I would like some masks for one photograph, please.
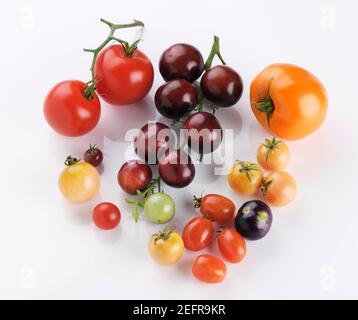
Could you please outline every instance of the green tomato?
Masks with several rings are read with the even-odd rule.
[[[168,195],[162,192],[158,192],[153,194],[149,196],[145,202],[144,207],[144,213],[146,217],[150,222],[155,223],[161,224],[166,223],[174,217],[175,213],[175,205],[173,199]]]

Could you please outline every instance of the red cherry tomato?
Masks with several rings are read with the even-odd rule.
[[[199,206],[201,214],[209,216],[213,220],[222,223],[233,221],[234,216],[235,212],[235,204],[229,199],[221,195],[215,194],[208,194],[201,198],[194,197],[195,205],[196,209]]]
[[[152,87],[154,76],[154,72],[152,64],[147,56],[139,50],[135,50],[134,55],[126,55],[125,50],[122,45],[112,45],[101,51],[96,60],[95,69],[95,77],[97,81],[96,86],[97,93],[107,102],[114,105],[124,105],[136,103],[143,99],[148,93]]]
[[[217,283],[223,281],[226,275],[227,271],[226,265],[222,260],[217,257],[210,255],[205,254],[197,257],[192,267],[192,272],[195,277],[200,280],[204,282],[211,283]]]
[[[210,244],[214,234],[214,228],[212,222],[207,219],[207,218],[202,217],[198,218],[194,218],[187,223],[183,230],[182,237],[184,242],[184,246],[188,249],[192,251],[197,251],[201,250]]]
[[[92,99],[87,99],[84,95],[84,90],[86,85],[82,82],[77,80],[68,80],[57,84],[51,89],[46,98],[44,104],[44,114],[47,121],[54,130],[60,134],[73,137],[84,135],[93,129],[97,124],[99,120],[101,111],[100,102],[95,92]]]
[[[93,212],[92,217],[95,224],[98,228],[106,230],[114,229],[119,223],[121,218],[121,214],[119,209],[118,208],[118,207],[111,203],[107,202],[103,202],[99,204],[93,209]]]
[[[230,263],[238,263],[243,260],[246,254],[246,243],[244,239],[237,231],[232,228],[224,228],[219,234],[217,238],[217,242],[219,250],[223,257],[227,259]]]

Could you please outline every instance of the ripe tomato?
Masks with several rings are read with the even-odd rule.
[[[107,102],[114,105],[124,105],[136,103],[143,99],[148,93],[152,87],[154,76],[153,66],[147,56],[139,50],[135,50],[132,55],[127,55],[122,45],[112,45],[101,51],[97,58],[95,68],[96,88],[99,95]]]
[[[88,99],[84,97],[84,90],[86,85],[82,82],[77,80],[70,80],[59,83],[52,88],[45,99],[44,106],[44,115],[49,125],[57,132],[65,136],[70,136],[72,137],[84,135],[93,129],[97,124],[99,120],[101,111],[100,102],[95,92],[92,99]]]
[[[258,149],[257,154],[257,160],[261,167],[267,170],[272,171],[278,171],[286,168],[289,163],[290,159],[290,152],[288,147],[286,143],[278,140],[274,137],[272,140],[266,139],[264,143],[262,143]]]
[[[232,221],[235,213],[235,204],[229,199],[221,195],[215,194],[208,194],[201,198],[194,197],[195,205],[196,208],[200,207],[200,212],[204,215],[208,216],[213,220],[222,223],[228,222]]]
[[[89,163],[95,167],[97,167],[101,165],[103,161],[103,154],[101,150],[94,145],[90,145],[89,149],[86,150],[84,154],[84,158],[83,158],[85,162]]]
[[[210,255],[204,254],[197,257],[192,267],[192,272],[195,277],[200,280],[204,282],[211,283],[218,283],[224,280],[225,276],[226,276],[227,270],[226,266],[222,260],[217,257]]]
[[[192,251],[197,251],[201,250],[209,245],[213,237],[214,233],[214,228],[212,222],[206,218],[202,217],[198,218],[194,218],[189,221],[184,228],[182,235],[183,241],[184,239],[184,244],[186,248]]]
[[[77,203],[81,203],[86,202],[93,198],[97,193],[99,189],[100,185],[100,179],[99,175],[97,171],[93,166],[88,163],[84,162],[79,162],[78,160],[71,157],[68,157],[65,163],[66,163],[67,167],[63,170],[59,178],[59,187],[61,192],[65,198],[72,202]]]
[[[261,168],[257,164],[245,161],[237,161],[233,166],[230,171],[228,175],[228,182],[231,188],[236,192],[240,194],[247,195],[253,195],[259,190],[262,183],[263,177],[263,173]]]
[[[300,139],[310,134],[319,128],[325,118],[327,109],[328,102],[325,89],[319,80],[306,70],[297,66],[289,64],[274,64],[269,66],[256,76],[251,84],[250,95],[251,108],[256,118],[262,126],[270,132],[279,137],[288,140],[295,140]]]
[[[104,202],[100,203],[93,209],[92,218],[96,226],[101,229],[108,230],[114,229],[119,223],[121,218],[121,214],[119,209],[118,208],[118,207],[111,203],[107,202]]]
[[[276,172],[271,172],[264,180],[264,182],[261,188],[264,199],[270,204],[274,206],[283,206],[288,204],[293,201],[296,195],[297,189],[296,183],[294,179],[291,175],[284,171],[280,171]]]
[[[231,263],[238,263],[243,260],[246,255],[246,243],[244,239],[237,231],[232,228],[227,227],[222,230],[219,234],[217,238],[217,242],[220,253]]]
[[[153,259],[161,264],[167,265],[176,263],[180,260],[184,253],[184,244],[182,239],[180,235],[176,232],[172,230],[165,230],[157,233],[151,236],[149,241],[148,246],[149,253]]]

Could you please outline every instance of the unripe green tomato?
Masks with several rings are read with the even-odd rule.
[[[144,205],[144,213],[148,221],[159,224],[163,224],[168,222],[174,217],[175,213],[175,205],[173,199],[168,195],[162,192],[158,192],[153,194],[149,196]]]

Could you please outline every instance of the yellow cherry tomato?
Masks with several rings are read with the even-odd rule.
[[[99,175],[97,171],[93,166],[88,163],[84,162],[79,162],[76,158],[68,157],[65,163],[67,166],[62,172],[59,178],[59,187],[61,192],[66,199],[72,202],[77,203],[83,203],[88,201],[92,199],[97,193],[99,189],[100,185],[100,179]]]
[[[153,259],[161,264],[165,265],[169,265],[178,262],[183,255],[184,251],[184,243],[181,236],[175,231],[171,230],[165,230],[157,233],[151,236],[148,245],[148,249],[150,254]]]
[[[247,195],[252,195],[256,193],[260,188],[262,184],[263,178],[263,172],[261,168],[257,164],[245,161],[239,161],[234,164],[229,173],[227,177],[230,187],[236,192],[240,194]]]
[[[290,152],[288,147],[286,143],[282,141],[278,140],[274,137],[272,140],[266,139],[264,143],[262,143],[258,149],[257,154],[257,160],[261,167],[267,170],[272,171],[278,171],[286,168],[289,163],[290,159]]]
[[[295,181],[293,177],[285,171],[276,171],[278,172],[273,172],[268,175],[265,179],[261,189],[263,196],[267,203],[271,205],[280,207],[288,204],[293,201],[296,195],[297,190],[297,186]]]

